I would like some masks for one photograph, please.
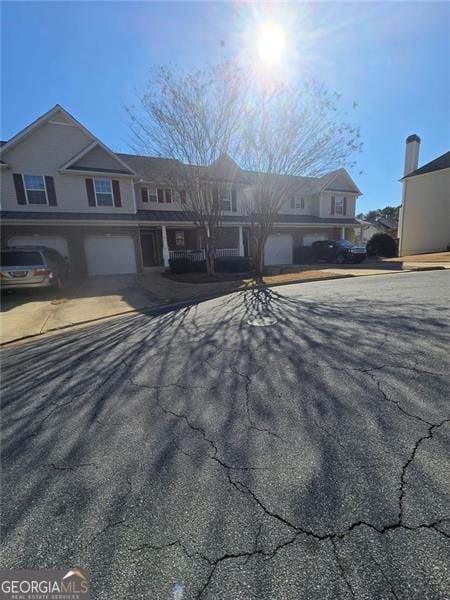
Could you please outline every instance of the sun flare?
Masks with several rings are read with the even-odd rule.
[[[284,30],[279,24],[272,22],[266,22],[260,27],[258,42],[258,50],[261,61],[267,65],[276,65],[281,63],[286,45],[286,38]]]

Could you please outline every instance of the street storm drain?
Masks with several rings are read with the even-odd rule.
[[[265,316],[259,316],[255,318],[248,320],[248,324],[252,326],[263,327],[274,325],[277,321],[277,319],[273,317]]]
[[[183,600],[184,594],[184,585],[182,584],[176,583],[178,584],[175,584],[172,591],[173,591],[173,600]]]

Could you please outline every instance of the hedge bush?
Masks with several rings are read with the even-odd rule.
[[[294,249],[293,257],[294,261],[294,264],[301,264],[311,262],[313,257],[312,252],[312,246],[299,246]]]
[[[206,260],[194,261],[187,257],[181,257],[179,258],[174,258],[169,260],[169,266],[173,274],[181,274],[193,272],[206,272]]]
[[[395,240],[387,234],[383,233],[377,233],[372,236],[372,238],[367,242],[366,249],[369,256],[374,256],[376,255],[384,257],[394,257],[397,253],[397,249]]]
[[[250,270],[250,262],[248,257],[242,257],[240,256],[236,257],[230,256],[228,257],[222,257],[216,258],[215,263],[215,268],[217,272],[235,273],[239,273],[246,272]]]
[[[232,273],[240,273],[250,271],[250,263],[248,257],[220,257],[215,259],[215,268],[217,272]],[[179,258],[174,258],[169,260],[169,266],[173,274],[181,274],[193,272],[206,272],[206,260],[193,260],[188,257],[181,257]]]

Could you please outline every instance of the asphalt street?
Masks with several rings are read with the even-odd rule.
[[[156,317],[142,314],[2,350],[2,568],[80,567],[89,571],[94,599],[229,600],[389,600],[441,600],[450,598],[449,547],[450,524],[449,463],[450,414],[449,323],[450,272],[439,271],[320,282],[238,293]]]

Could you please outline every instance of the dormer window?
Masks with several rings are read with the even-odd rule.
[[[305,207],[305,200],[303,197],[293,196],[291,199],[291,208],[294,209],[302,209],[302,211]]]
[[[158,187],[157,192],[158,203],[168,203],[166,204],[172,203],[172,193],[171,189],[163,188],[159,188]]]
[[[112,185],[111,180],[105,179],[94,179],[94,185],[96,201],[97,206],[108,206],[112,207],[114,203],[113,202],[113,196]]]
[[[29,175],[23,175],[24,185],[25,190],[28,204],[39,205],[44,205],[48,204],[47,192],[44,178],[43,176]]]
[[[237,210],[236,194],[236,190],[231,188],[220,188],[220,195],[221,207],[222,211],[227,212],[236,212]]]

